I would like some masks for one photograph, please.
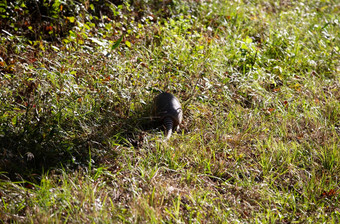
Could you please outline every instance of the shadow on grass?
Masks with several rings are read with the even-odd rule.
[[[9,131],[5,129],[4,134],[0,135],[0,172],[4,172],[7,177],[14,181],[27,181],[39,184],[40,180],[42,174],[51,170],[63,169],[71,171],[81,168],[87,168],[90,162],[92,167],[100,166],[104,158],[114,163],[117,154],[113,148],[118,145],[139,148],[143,143],[143,133],[155,127],[156,124],[149,118],[144,116],[149,112],[145,111],[139,114],[135,114],[132,118],[119,118],[112,115],[113,114],[100,115],[101,119],[90,119],[85,128],[81,122],[60,125],[55,122],[55,118],[50,117],[39,123],[32,125],[24,125],[20,131]]]

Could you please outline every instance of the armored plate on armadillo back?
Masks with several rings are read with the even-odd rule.
[[[156,96],[154,100],[153,111],[154,116],[165,126],[165,134],[167,139],[169,139],[171,135],[173,130],[178,130],[179,126],[179,125],[182,121],[183,116],[182,109],[181,105],[178,99],[173,95],[169,93],[164,92]]]

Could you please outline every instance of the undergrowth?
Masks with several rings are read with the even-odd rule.
[[[9,24],[1,31],[0,62],[0,218],[1,222],[34,223],[84,222],[103,223],[121,222],[134,223],[336,223],[340,222],[339,195],[340,154],[339,149],[340,91],[339,60],[340,33],[338,15],[340,9],[336,1],[174,1],[141,1],[110,3],[98,14],[98,2],[89,6],[80,4],[80,13],[68,18],[68,32],[50,33],[53,38],[33,38]],[[154,127],[150,118],[150,107],[153,97],[161,91],[171,92],[181,100],[184,112],[184,121],[179,132],[174,134],[168,142],[164,142],[162,130]],[[62,12],[59,4],[54,13]]]

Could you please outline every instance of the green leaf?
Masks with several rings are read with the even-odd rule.
[[[67,17],[68,20],[72,23],[74,23],[75,19],[75,17]]]
[[[252,43],[252,39],[248,36],[245,37],[247,38],[243,41],[248,44]]]
[[[122,36],[112,45],[111,50],[113,50],[117,48],[121,42],[123,38],[124,35],[122,33]]]
[[[17,116],[16,116],[12,118],[12,124],[14,127],[17,123]]]
[[[88,24],[84,24],[85,29],[90,30],[91,29],[89,25]]]
[[[125,41],[125,43],[130,49],[131,47],[131,43],[129,41]]]
[[[246,44],[244,43],[241,44],[241,49],[243,49],[247,50],[248,48]]]

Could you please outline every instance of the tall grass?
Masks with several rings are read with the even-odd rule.
[[[117,20],[106,20],[100,26],[85,19],[79,22],[61,44],[42,41],[32,42],[20,36],[1,35],[1,43],[8,45],[4,54],[16,64],[2,63],[0,82],[0,145],[1,149],[0,218],[3,222],[46,223],[75,223],[79,222],[108,223],[116,222],[137,223],[306,223],[313,222],[338,223],[340,218],[339,201],[339,173],[340,169],[339,136],[340,98],[339,59],[340,33],[338,17],[339,8],[335,1],[273,1],[171,1],[171,5],[159,5],[158,11],[142,1],[117,7],[112,5]],[[161,90],[172,92],[183,102],[184,120],[180,132],[174,134],[168,142],[162,142],[163,132],[150,124],[150,106],[152,99]],[[124,32],[122,41],[116,49],[115,44]],[[137,15],[140,8],[144,9],[142,17]]]

